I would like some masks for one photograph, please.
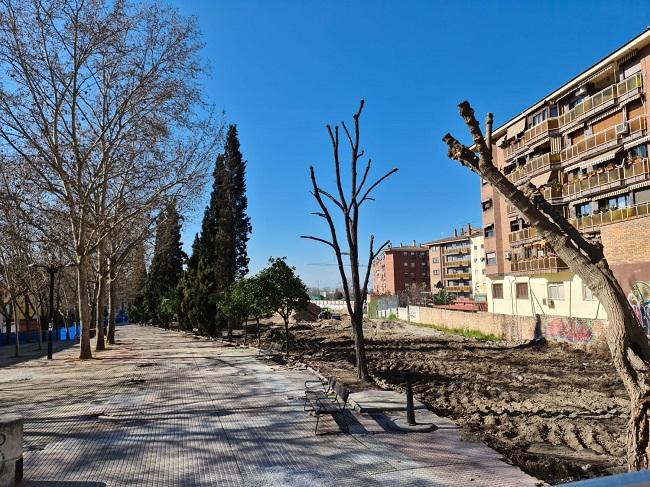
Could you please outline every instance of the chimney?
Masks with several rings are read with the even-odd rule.
[[[467,225],[467,232],[468,236],[471,236],[472,230],[471,224],[469,222]]]
[[[418,245],[416,245],[416,241],[414,238],[413,243],[413,245],[414,247]]]
[[[403,247],[403,243],[401,241],[400,243],[400,247]]]
[[[457,229],[454,229],[454,237],[458,237],[458,233]]]

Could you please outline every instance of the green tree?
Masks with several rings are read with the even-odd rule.
[[[209,203],[205,210],[200,235],[195,241],[191,258],[192,264],[188,263],[190,271],[184,280],[181,299],[181,310],[185,320],[197,322],[200,328],[212,335],[222,328],[226,317],[219,306],[221,294],[238,279],[243,278],[248,272],[247,242],[251,231],[250,218],[246,215],[247,205],[245,177],[246,163],[243,159],[235,125],[231,125],[228,130],[223,153],[217,157],[213,174],[213,185]],[[229,337],[231,335],[233,318],[228,320]]]
[[[290,267],[287,263],[285,258],[269,258],[269,266],[260,272],[260,276],[268,286],[269,305],[283,318],[285,330],[285,345],[287,358],[289,355],[289,329],[288,324],[290,316],[294,311],[302,309],[306,306],[309,301],[306,287],[300,278],[295,272],[295,267]]]
[[[156,232],[156,239],[153,259],[146,281],[144,293],[144,304],[148,318],[161,323],[160,306],[163,299],[175,299],[177,287],[183,274],[183,265],[186,255],[182,250],[180,233],[181,227],[181,218],[177,211],[174,202],[169,202],[160,216]]]

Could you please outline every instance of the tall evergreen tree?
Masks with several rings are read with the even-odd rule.
[[[223,153],[217,157],[213,174],[214,181],[209,203],[205,210],[200,235],[195,242],[191,259],[196,265],[194,275],[185,280],[183,291],[184,297],[183,314],[191,320],[195,320],[198,327],[211,334],[224,326],[226,317],[220,312],[218,301],[219,294],[229,287],[236,279],[243,277],[248,273],[248,265],[247,244],[251,230],[250,218],[246,215],[247,203],[245,177],[246,163],[243,159],[235,125],[229,125]]]
[[[176,290],[183,273],[183,263],[186,257],[181,244],[181,218],[178,213],[174,202],[169,202],[162,213],[157,226],[154,253],[144,292],[144,302],[149,319],[160,320],[160,310],[163,299],[176,299]]]

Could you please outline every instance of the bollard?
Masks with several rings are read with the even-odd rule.
[[[7,487],[16,485],[23,479],[23,421],[22,417],[15,415],[5,415],[0,417],[0,487]]]
[[[410,376],[406,375],[406,388],[407,410],[407,421],[408,425],[412,426],[416,426],[415,416],[412,387]]]

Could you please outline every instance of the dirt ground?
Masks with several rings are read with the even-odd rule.
[[[504,342],[485,342],[400,323],[373,321],[364,325],[370,371],[377,384],[398,389],[403,386],[402,372],[412,372],[416,396],[437,414],[455,419],[469,435],[478,437],[525,471],[552,484],[623,471],[625,433],[628,405],[624,390],[606,352],[586,352],[556,345],[526,347]],[[358,388],[354,373],[354,356],[349,322],[329,321],[291,324],[292,356],[317,368],[325,375],[334,375]],[[263,332],[264,341],[284,341],[282,326]]]

